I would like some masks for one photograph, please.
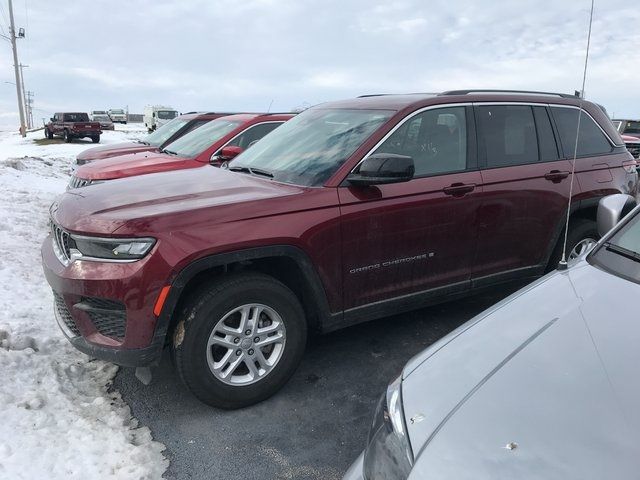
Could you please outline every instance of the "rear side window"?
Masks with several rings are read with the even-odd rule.
[[[580,120],[580,131],[577,148],[577,156],[588,156],[606,154],[612,152],[612,147],[603,132],[587,113],[582,113]],[[578,126],[578,118],[580,111],[576,108],[551,107],[559,134],[565,159],[573,157]]]
[[[467,140],[466,115],[464,107],[448,107],[428,110],[413,117],[407,121],[390,136],[374,153],[389,153],[410,156],[414,159],[415,177],[466,170],[467,166]]]
[[[254,125],[237,136],[226,145],[230,146],[238,146],[244,149],[246,149],[276,128],[284,122],[271,122],[269,123],[265,123]]]
[[[547,109],[544,107],[533,107],[534,116],[538,135],[538,143],[540,154],[540,160],[544,162],[547,161],[554,161],[559,159],[559,154],[549,115]]]
[[[490,168],[524,164],[537,162],[539,158],[538,145],[533,110],[531,106],[519,105],[492,105],[477,107],[480,138],[485,147],[486,165]]]

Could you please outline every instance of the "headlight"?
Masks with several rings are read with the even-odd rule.
[[[401,387],[401,376],[400,376],[390,384],[380,400],[376,409],[373,424],[369,433],[368,444],[364,454],[364,476],[366,480],[407,480],[413,464],[413,457],[407,433],[402,404]]]
[[[81,258],[129,261],[139,259],[143,257],[148,253],[155,243],[155,239],[151,238],[119,239],[101,238],[97,238],[82,236],[78,236],[71,234],[71,253],[72,257],[75,243],[75,248],[80,254]]]
[[[51,221],[51,231],[53,252],[63,265],[67,266],[77,260],[82,260],[112,262],[132,262],[142,258],[152,249],[156,242],[155,238],[108,238],[84,236],[71,234]]]

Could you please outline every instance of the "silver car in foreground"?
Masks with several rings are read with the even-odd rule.
[[[600,233],[619,223],[587,255],[577,259],[566,270],[552,272],[471,320],[409,361],[400,375],[388,387],[377,408],[366,449],[345,475],[345,480],[488,479],[627,479],[640,477],[640,281],[640,210],[636,208],[620,224],[618,220],[636,204],[634,198],[617,194],[603,199],[597,212]]]

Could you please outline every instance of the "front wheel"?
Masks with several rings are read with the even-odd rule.
[[[96,136],[92,136],[91,139],[93,143],[99,143],[100,139],[100,136],[98,135],[94,135]]]
[[[206,285],[194,294],[179,314],[178,323],[174,331],[172,347],[176,367],[183,382],[198,399],[207,404],[226,409],[241,408],[261,401],[271,396],[283,386],[295,371],[302,357],[306,343],[307,327],[303,310],[295,294],[278,280],[266,275],[255,273],[243,273],[221,278],[213,283]]]
[[[50,140],[53,139],[53,134],[49,128],[45,128],[45,134],[46,138]]]
[[[63,137],[64,142],[67,143],[71,143],[72,139],[71,135],[69,134],[68,130],[64,130]]]

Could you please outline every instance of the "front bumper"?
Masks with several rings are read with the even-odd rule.
[[[167,318],[157,318],[153,313],[153,308],[167,274],[150,255],[139,261],[128,263],[114,263],[83,261],[76,261],[67,266],[63,265],[54,254],[50,235],[42,245],[42,259],[44,274],[54,293],[55,300],[54,311],[59,325],[64,334],[77,349],[91,356],[125,366],[146,366],[157,363],[160,359],[168,325]]]
[[[363,468],[364,456],[364,452],[362,452],[349,468],[343,477],[343,480],[364,480]]]

